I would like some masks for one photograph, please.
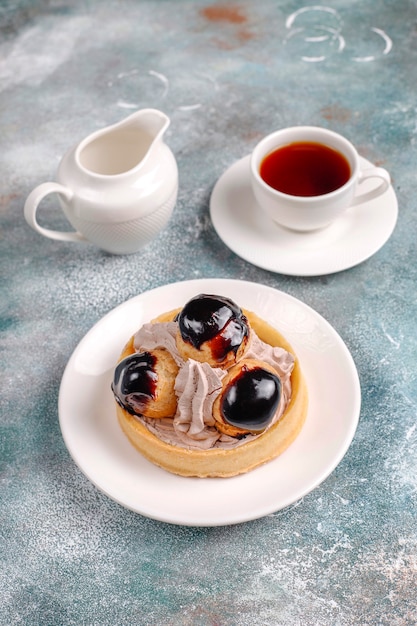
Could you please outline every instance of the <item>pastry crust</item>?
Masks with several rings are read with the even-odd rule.
[[[290,402],[281,418],[276,423],[257,438],[231,449],[214,448],[207,450],[188,449],[166,443],[149,431],[146,426],[116,403],[117,416],[121,427],[131,443],[151,462],[173,473],[184,476],[205,477],[230,477],[247,472],[279,456],[297,437],[306,419],[308,403],[308,393],[298,360],[291,346],[279,332],[255,314],[248,311],[244,311],[252,327],[260,339],[271,345],[282,347],[295,356],[295,364],[291,375],[292,393]],[[170,311],[156,318],[153,322],[173,321],[177,311]],[[121,354],[120,359],[134,352],[132,337]]]

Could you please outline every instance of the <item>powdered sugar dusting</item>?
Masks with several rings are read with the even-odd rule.
[[[414,74],[416,59],[414,3],[353,3],[341,0],[335,6],[271,2],[256,3],[152,2],[7,0],[0,7],[0,89],[2,93],[1,212],[0,411],[0,587],[2,624],[56,626],[145,624],[149,626],[353,626],[409,626],[416,623],[417,546],[416,501],[416,321],[415,150],[417,135]],[[77,343],[102,316],[125,300],[150,288],[199,276],[250,280],[286,291],[321,312],[347,344],[359,372],[362,389],[362,414],[352,446],[335,471],[316,489],[286,509],[253,522],[224,528],[187,528],[159,523],[126,510],[96,489],[75,466],[64,445],[58,423],[58,391],[64,369]],[[335,275],[306,279],[267,272],[238,258],[217,236],[209,219],[209,200],[214,184],[230,165],[248,154],[262,137],[276,128],[304,123],[329,127],[350,137],[364,157],[389,169],[400,206],[398,225],[387,244],[365,263]],[[22,216],[24,200],[33,187],[52,177],[65,150],[92,132],[119,121],[136,108],[161,108],[172,120],[165,139],[176,156],[180,172],[180,193],[171,223],[143,252],[129,257],[110,257],[91,246],[47,241],[28,227]],[[69,228],[52,197],[41,205],[40,217],[51,227]],[[196,507],[204,493],[202,483],[195,483]]]

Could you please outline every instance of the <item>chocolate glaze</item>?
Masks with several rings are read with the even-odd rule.
[[[237,352],[243,340],[249,333],[248,323],[240,308],[230,299],[220,296],[204,294],[200,294],[189,301],[178,315],[179,328],[183,339],[199,350],[204,342],[209,342],[213,358],[220,363],[230,351]]]
[[[243,366],[241,371],[227,387],[221,402],[221,413],[225,422],[233,426],[247,430],[253,433],[262,432],[271,421],[277,409],[281,395],[281,382],[278,376],[260,367],[252,369]]]
[[[142,410],[150,400],[155,398],[157,382],[157,375],[155,369],[156,357],[149,352],[131,354],[121,361],[115,368],[114,377],[111,387],[116,400],[121,407],[132,414],[140,414]]]

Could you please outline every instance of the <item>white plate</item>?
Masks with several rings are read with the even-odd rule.
[[[232,165],[218,180],[211,195],[210,206],[211,219],[218,234],[225,244],[235,253],[247,261],[264,269],[289,275],[302,276],[316,276],[334,273],[350,268],[364,261],[374,254],[386,243],[395,227],[398,211],[397,199],[392,186],[379,198],[351,208],[326,229],[308,233],[297,233],[281,227],[270,220],[257,206],[251,189],[249,164],[250,156],[246,156]],[[375,181],[366,181],[361,189],[371,188]],[[364,166],[371,166],[370,162],[360,158]]]
[[[317,312],[293,297],[269,287],[244,281],[221,279],[201,279],[171,284],[146,292],[127,301],[103,317],[83,338],[69,360],[62,380],[59,397],[59,415],[62,434],[67,447],[77,465],[100,490],[122,505],[145,516],[170,523],[197,526],[211,526],[233,524],[265,516],[293,503],[319,485],[339,463],[347,450],[355,433],[360,411],[360,388],[357,372],[350,353],[337,333]],[[162,312],[180,306],[198,293],[211,293],[228,296],[241,306],[253,311],[267,320],[286,336],[297,353],[309,389],[309,407],[306,422],[299,437],[279,458],[242,476],[224,479],[204,479],[179,477],[156,467],[141,456],[127,440],[118,425],[110,386],[115,362],[125,342],[143,324]]]

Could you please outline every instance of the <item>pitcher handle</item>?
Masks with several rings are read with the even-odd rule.
[[[36,187],[29,195],[26,200],[24,207],[24,215],[27,222],[34,230],[44,236],[55,240],[64,241],[86,241],[86,239],[79,231],[67,232],[58,231],[45,228],[39,225],[36,218],[36,213],[39,205],[45,196],[51,193],[57,193],[61,195],[68,201],[72,200],[73,193],[70,189],[58,183],[50,182],[45,182]]]

